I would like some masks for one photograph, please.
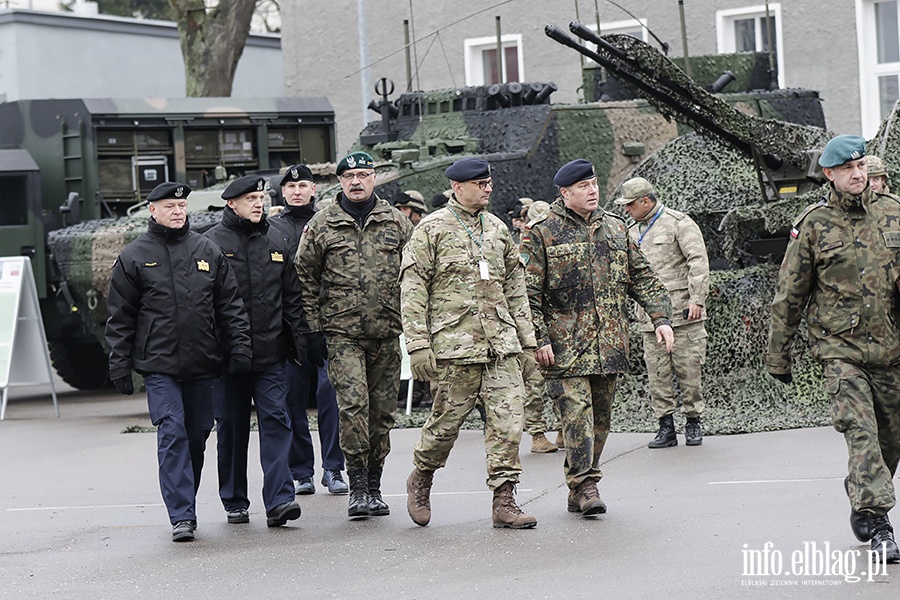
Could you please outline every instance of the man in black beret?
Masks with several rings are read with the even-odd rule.
[[[250,430],[251,402],[255,405],[259,429],[260,460],[263,470],[263,498],[269,527],[277,527],[300,517],[301,509],[294,499],[295,490],[288,462],[292,433],[287,401],[286,359],[290,358],[301,364],[305,363],[308,329],[302,307],[300,286],[291,264],[288,247],[280,233],[270,228],[263,209],[266,194],[264,178],[257,175],[248,175],[231,182],[221,196],[228,201],[222,213],[222,222],[205,233],[221,248],[233,267],[244,304],[250,317],[252,361],[240,369],[232,369],[219,380],[215,399],[220,497],[226,511],[228,524],[249,523],[249,501],[247,485],[247,465]]]
[[[289,462],[296,494],[315,494],[314,471],[315,457],[308,423],[307,404],[310,391],[315,388],[319,436],[323,474],[322,483],[333,494],[347,494],[348,488],[340,472],[344,469],[344,457],[339,444],[338,410],[335,391],[327,375],[327,357],[319,345],[317,336],[312,336],[308,341],[309,360],[299,365],[292,361],[286,361],[288,385],[288,403],[291,413],[291,423],[293,432]],[[279,231],[287,244],[290,258],[295,256],[303,230],[314,213],[316,187],[311,170],[306,165],[298,164],[288,168],[280,179],[281,192],[286,202],[284,209],[270,220],[270,224]]]
[[[613,397],[618,374],[628,372],[628,317],[625,310],[629,297],[635,299],[652,319],[658,342],[671,351],[674,341],[671,323],[672,309],[667,290],[653,271],[637,245],[629,239],[625,220],[599,208],[599,190],[592,163],[579,158],[561,167],[554,178],[560,194],[546,213],[531,221],[522,238],[521,251],[526,267],[526,282],[538,348],[535,354],[545,379],[547,394],[556,401],[560,411],[567,454],[564,470],[568,488],[567,511],[589,516],[605,513],[607,507],[598,494],[597,483],[603,475],[599,468],[601,454],[609,433]]]
[[[148,196],[151,217],[147,232],[125,247],[114,263],[108,293],[108,320],[106,326],[110,378],[118,390],[127,396],[134,393],[132,370],[143,374],[150,416],[157,432],[160,489],[173,529],[173,542],[193,541],[196,524],[196,493],[200,483],[206,441],[213,426],[213,388],[225,358],[232,367],[250,365],[249,321],[230,264],[217,245],[198,233],[190,231],[186,209],[191,188],[180,182],[166,182],[155,187]]]

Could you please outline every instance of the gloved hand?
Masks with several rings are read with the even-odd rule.
[[[787,385],[791,384],[793,379],[791,373],[782,374],[774,373],[770,373],[771,376],[779,381],[784,384]]]
[[[302,335],[294,336],[294,354],[293,359],[298,365],[302,365],[306,363],[308,359],[307,342],[307,338]]]
[[[314,365],[318,367],[323,367],[325,359],[327,361],[327,349],[325,337],[321,332],[315,332],[309,334],[306,339],[307,346],[306,347],[307,359]]]
[[[431,381],[437,379],[437,371],[435,355],[430,348],[425,348],[414,351],[410,355],[410,366],[414,379],[420,381]]]
[[[251,357],[241,354],[232,354],[229,361],[228,370],[228,374],[233,374],[248,373],[252,371]]]
[[[133,380],[130,372],[129,374],[112,379],[112,382],[120,393],[124,395],[134,395],[134,389]]]
[[[531,348],[525,348],[518,356],[518,360],[523,379],[524,380],[529,379],[537,367],[537,364],[535,356],[535,350]]]

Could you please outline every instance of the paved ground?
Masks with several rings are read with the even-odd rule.
[[[175,598],[210,599],[286,596],[301,598],[604,598],[808,598],[895,597],[900,591],[900,564],[872,576],[865,550],[851,535],[842,484],[846,456],[842,437],[829,428],[706,438],[702,447],[647,450],[648,434],[612,434],[606,449],[600,492],[609,506],[609,513],[593,520],[566,513],[561,454],[535,455],[528,452],[530,438],[524,436],[518,501],[540,521],[536,530],[493,530],[490,521],[490,494],[485,487],[483,440],[480,432],[462,432],[448,466],[435,476],[432,523],[426,528],[415,527],[405,512],[405,483],[418,430],[394,430],[383,486],[393,514],[352,523],[346,519],[346,497],[329,496],[321,486],[315,495],[299,497],[304,515],[289,527],[267,530],[259,494],[261,473],[251,468],[251,524],[227,526],[216,493],[214,436],[210,441],[199,499],[199,531],[195,543],[173,544],[157,484],[154,434],[121,434],[126,425],[149,424],[144,396],[93,395],[64,390],[60,397],[61,418],[54,417],[50,399],[35,388],[13,388],[6,419],[0,426],[0,597],[79,599]],[[253,441],[251,467],[258,464]]]

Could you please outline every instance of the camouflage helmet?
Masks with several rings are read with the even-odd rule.
[[[550,204],[544,201],[534,201],[534,203],[525,211],[529,222],[533,222],[539,219],[548,213],[550,209]]]
[[[867,162],[867,172],[869,177],[884,176],[888,175],[884,162],[880,157],[873,155],[866,156]]]

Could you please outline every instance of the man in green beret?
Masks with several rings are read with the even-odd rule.
[[[381,494],[381,480],[385,459],[390,450],[390,434],[398,395],[401,358],[399,339],[402,329],[400,317],[399,277],[402,250],[414,229],[408,218],[374,193],[376,178],[373,158],[365,152],[353,152],[340,161],[336,170],[342,190],[328,206],[314,214],[303,230],[294,264],[300,278],[311,336],[309,354],[327,357],[329,378],[335,389],[339,410],[340,444],[345,458],[350,485],[348,515],[351,519],[391,513]]]
[[[868,185],[864,138],[852,135],[840,135],[828,142],[818,162],[831,186],[821,202],[807,207],[794,221],[774,297],[766,361],[769,373],[784,384],[792,383],[791,350],[804,313],[807,317],[810,351],[824,367],[825,389],[831,400],[833,427],[844,435],[849,452],[849,473],[843,484],[851,502],[851,530],[860,541],[871,541],[871,549],[882,562],[899,562],[900,554],[887,513],[896,503],[893,478],[900,460],[900,333],[894,317],[894,301],[900,268],[900,203],[895,197],[874,193]]]

